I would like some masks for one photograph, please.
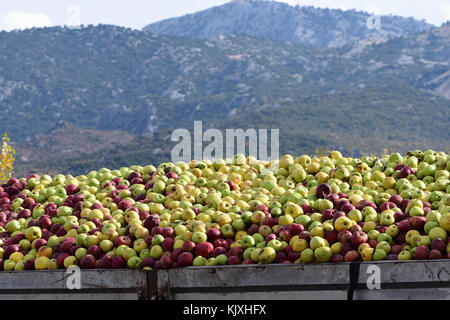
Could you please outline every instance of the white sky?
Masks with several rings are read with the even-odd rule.
[[[226,3],[230,0],[37,0],[0,0],[0,30],[25,29],[23,28],[61,25],[92,24],[96,25],[100,23],[111,24],[139,29],[150,23],[172,17],[176,17]],[[428,22],[438,26],[450,19],[450,0],[278,0],[293,5],[312,5],[319,7],[362,10],[380,14],[393,14],[408,17],[412,16],[418,19],[424,19]]]

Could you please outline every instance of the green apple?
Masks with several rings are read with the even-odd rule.
[[[163,252],[163,250],[161,246],[159,245],[153,245],[150,251],[150,256],[155,259],[159,259],[161,256]]]
[[[27,239],[23,239],[19,241],[19,244],[22,250],[27,251],[31,248],[31,241]]]
[[[430,231],[434,228],[439,226],[438,222],[431,221],[426,223],[425,222],[424,229],[425,233],[428,234],[429,234]]]
[[[137,252],[132,248],[127,248],[122,251],[122,256],[127,262],[130,258],[134,257],[137,257]]]
[[[243,219],[237,219],[232,222],[232,227],[237,231],[241,231],[245,229],[246,225],[246,224]]]
[[[447,214],[443,214],[439,219],[439,227],[443,229],[447,232],[450,232],[450,213],[445,213]]]
[[[71,216],[73,213],[73,209],[70,207],[64,206],[62,206],[58,208],[57,215],[58,217],[67,216]]]
[[[265,248],[267,245],[265,241],[263,241],[258,243],[254,246],[257,248]]]
[[[321,247],[325,247],[326,245],[325,239],[322,238],[318,236],[315,236],[311,238],[310,243],[310,247],[313,251],[314,250]]]
[[[394,238],[398,235],[399,231],[399,230],[397,226],[398,225],[393,224],[389,226],[386,230],[386,234],[390,235],[393,239]]]
[[[152,245],[159,245],[164,241],[164,237],[160,234],[155,235],[152,239]]]
[[[114,247],[114,243],[110,240],[102,240],[99,245],[103,252],[106,252],[104,253],[111,251]]]
[[[241,240],[241,244],[242,248],[247,249],[255,246],[256,243],[254,238],[253,237],[249,235],[245,235]]]
[[[417,246],[421,246],[422,245],[428,247],[431,245],[431,241],[430,237],[426,235],[421,235],[423,236],[420,236],[417,242]]]
[[[6,271],[10,271],[14,270],[16,263],[14,260],[6,259],[3,263],[3,269]]]
[[[216,264],[219,265],[226,265],[227,263],[228,258],[227,257],[225,254],[221,254],[216,257]]]
[[[357,209],[353,209],[348,213],[348,217],[352,220],[358,223],[359,221],[360,223],[363,219],[363,216],[361,212]]]
[[[300,261],[302,263],[309,263],[313,262],[315,258],[313,249],[309,248],[307,248],[301,252]]]
[[[27,240],[28,239],[29,241],[33,241],[42,237],[42,232],[40,228],[36,226],[32,226],[32,227],[26,229],[24,233]]]
[[[389,234],[385,233],[380,233],[377,237],[376,239],[378,243],[379,242],[384,241],[388,243],[388,244],[392,244],[393,243],[393,239],[392,238]]]
[[[370,241],[371,240],[376,240],[377,238],[380,234],[380,232],[379,231],[374,229],[374,230],[369,231],[367,234],[367,235]]]
[[[409,214],[411,217],[418,216],[424,216],[424,212],[423,208],[422,208],[418,206],[414,206],[409,210]]]
[[[127,259],[127,266],[132,269],[140,269],[141,267],[142,260],[137,256],[131,256]]]
[[[379,241],[376,246],[376,249],[380,249],[385,251],[387,255],[388,254],[391,252],[391,248],[390,244],[386,241]]]
[[[295,218],[295,223],[303,225],[306,229],[311,222],[311,217],[305,214],[304,215],[300,215]]]
[[[376,249],[373,255],[373,260],[376,261],[382,260],[386,259],[387,255],[386,251],[382,249]]]
[[[263,242],[265,242],[265,241],[264,237],[260,234],[258,233],[254,233],[252,236],[252,237],[255,241],[256,244]],[[242,240],[241,241],[242,243]]]
[[[201,256],[196,256],[198,257],[194,258],[193,262],[193,266],[205,266],[205,265],[207,261],[207,259]]]
[[[21,229],[20,223],[16,220],[11,220],[6,224],[5,228],[11,235],[13,232],[20,231]]]
[[[194,232],[192,236],[192,240],[195,244],[199,244],[199,243],[207,241],[207,237],[206,233],[202,232]],[[158,242],[157,244],[159,244]]]
[[[135,240],[133,244],[133,248],[138,254],[143,250],[148,248],[148,246],[145,240],[141,238],[136,240]],[[111,248],[112,250],[112,247]]]
[[[79,234],[75,239],[75,245],[80,246],[84,245],[84,243],[85,239],[89,236],[87,234],[81,233],[83,234]]]
[[[266,247],[259,252],[258,258],[258,262],[261,264],[269,264],[275,261],[277,252],[276,251],[275,249],[269,246],[270,247]]]
[[[90,235],[86,237],[83,243],[85,247],[89,248],[90,246],[94,245],[98,245],[99,243],[100,242],[98,237],[94,235]]]
[[[254,247],[250,247],[246,249],[245,249],[243,253],[243,256],[244,260],[249,259],[253,250],[255,250],[255,248]]]
[[[332,252],[331,248],[327,247],[320,247],[314,250],[314,256],[317,262],[327,262],[331,259],[332,253]]]
[[[431,240],[433,240],[439,238],[444,241],[448,240],[447,239],[447,233],[443,228],[439,227],[434,227],[436,228],[431,229],[429,233],[429,236]]]
[[[386,212],[387,210],[386,211],[381,214],[380,219],[380,224],[385,226],[389,226],[395,223],[395,219],[393,214],[388,212]]]
[[[208,259],[207,260],[205,265],[208,266],[215,266],[217,265],[216,258],[212,257]]]
[[[86,255],[87,255],[88,252],[86,248],[78,248],[75,252],[75,257],[79,260]]]
[[[369,233],[371,231],[376,229],[377,225],[377,223],[372,221],[368,221],[370,222],[365,222],[363,226],[363,230],[365,233]]]
[[[271,239],[267,245],[267,246],[272,248],[277,252],[279,252],[283,250],[283,245],[280,240],[274,239],[272,241]]]
[[[429,222],[439,222],[441,215],[439,211],[435,210],[431,210],[426,216],[426,221]]]
[[[399,253],[398,258],[398,260],[410,260],[412,259],[412,255],[411,251],[407,250],[403,250]]]

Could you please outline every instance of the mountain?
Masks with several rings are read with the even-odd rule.
[[[194,39],[157,35],[129,29],[104,25],[75,29],[57,27],[0,33],[0,129],[8,134],[16,144],[17,158],[17,172],[23,175],[33,171],[79,173],[105,166],[114,167],[139,163],[153,163],[169,160],[171,147],[170,134],[176,128],[192,128],[194,120],[203,120],[204,128],[280,128],[280,152],[313,153],[317,147],[335,148],[355,154],[381,152],[384,147],[405,152],[410,148],[448,149],[450,138],[448,123],[450,102],[448,97],[450,52],[450,23],[422,33],[390,39],[360,42],[336,48],[324,48],[237,35],[224,36],[213,39]],[[58,123],[62,123],[63,130],[58,129]]]
[[[375,21],[370,20],[371,15],[366,12],[352,10],[324,9],[307,6],[291,6],[287,4],[273,1],[249,0],[236,0],[222,5],[184,16],[165,20],[148,25],[143,30],[151,33],[200,39],[211,39],[223,35],[240,34],[258,38],[296,43],[301,43],[324,47],[337,47],[362,40],[371,41],[407,35],[429,30],[432,26],[424,21],[420,21],[410,18],[388,15],[381,15],[378,28]]]

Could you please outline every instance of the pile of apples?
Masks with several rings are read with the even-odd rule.
[[[294,263],[428,259],[448,259],[450,255],[450,185],[449,181],[450,157],[443,152],[414,150],[405,155],[396,153],[375,157],[349,158],[336,151],[322,157],[285,155],[276,161],[261,161],[238,154],[233,159],[194,161],[187,163],[163,163],[158,166],[134,166],[117,170],[102,169],[77,177],[69,175],[44,176],[31,175],[26,179],[11,179],[0,187],[0,270],[50,270],[77,265],[82,268],[102,268],[163,269],[181,267],[249,264]]]

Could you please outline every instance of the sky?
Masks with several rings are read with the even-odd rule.
[[[228,0],[37,0],[0,0],[0,30],[27,29],[25,28],[64,25],[112,24],[141,30],[147,24],[165,19],[199,11],[211,7],[220,5],[230,1]],[[377,14],[391,14],[420,19],[424,19],[428,22],[438,26],[450,19],[450,0],[278,0],[293,5],[312,5],[318,7],[336,8],[345,10],[350,9],[362,10]]]

